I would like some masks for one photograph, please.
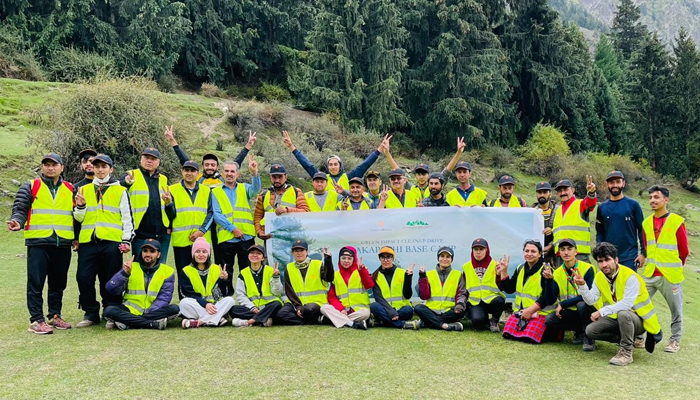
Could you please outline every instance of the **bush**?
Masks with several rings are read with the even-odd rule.
[[[481,163],[486,165],[490,164],[494,168],[498,169],[517,164],[518,158],[512,150],[492,144],[489,144],[484,147]]]
[[[260,97],[264,100],[269,101],[287,102],[291,100],[291,95],[287,89],[275,84],[263,83],[259,90]]]
[[[251,99],[255,98],[258,94],[259,87],[252,85],[231,85],[226,88],[226,94],[231,97],[238,98],[247,99]]]
[[[160,90],[165,93],[175,93],[179,83],[177,78],[172,74],[166,74],[158,77],[156,82]]]
[[[45,79],[45,75],[39,63],[32,50],[29,42],[23,39],[19,32],[9,26],[0,25],[0,77],[36,81],[41,81]]]
[[[552,125],[544,125],[538,123],[534,128],[530,137],[522,149],[522,154],[525,164],[525,169],[531,173],[538,175],[544,175],[551,179],[556,179],[554,176],[560,171],[562,164],[562,159],[570,155],[571,151],[565,139],[564,134]]]
[[[47,68],[49,78],[51,81],[64,82],[80,82],[89,80],[98,77],[107,78],[115,76],[115,65],[112,58],[89,52],[85,52],[71,48],[66,48],[55,52],[49,57]]]
[[[216,85],[211,83],[203,83],[200,89],[200,94],[206,97],[222,97],[223,93],[220,88]]]
[[[229,121],[233,126],[243,130],[252,130],[260,133],[266,126],[282,126],[285,118],[286,111],[285,107],[278,103],[262,103],[254,101],[230,101],[228,108],[230,113],[229,117]]]
[[[58,101],[54,110],[55,127],[48,135],[43,134],[33,137],[34,144],[43,151],[50,150],[61,154],[66,163],[65,178],[72,182],[83,178],[77,157],[80,150],[88,147],[111,156],[115,163],[115,176],[140,165],[140,155],[143,149],[150,146],[160,149],[162,154],[161,168],[170,179],[179,176],[179,164],[163,134],[163,128],[166,124],[162,96],[154,82],[138,78],[99,81],[91,84],[82,84]]]

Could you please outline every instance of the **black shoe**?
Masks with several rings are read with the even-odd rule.
[[[571,342],[575,345],[583,344],[584,342],[584,336],[586,336],[582,333],[580,333],[574,332],[573,341]]]
[[[660,342],[662,340],[663,336],[663,331],[658,331],[660,332],[655,335],[653,335],[649,333],[647,333],[645,343],[645,348],[647,352],[652,353],[654,352],[655,347],[656,343]]]
[[[367,330],[368,328],[366,322],[367,321],[355,321],[352,326],[352,328],[362,330]]]

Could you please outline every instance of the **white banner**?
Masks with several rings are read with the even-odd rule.
[[[377,253],[382,246],[391,246],[396,251],[395,264],[404,268],[411,264],[426,264],[428,271],[437,267],[437,250],[444,245],[454,249],[455,255],[452,266],[461,271],[464,264],[470,260],[472,240],[482,237],[488,241],[492,257],[497,260],[504,255],[510,255],[510,272],[523,262],[523,243],[530,238],[543,242],[544,221],[540,211],[532,208],[490,208],[425,207],[421,208],[322,212],[290,213],[278,216],[273,213],[266,213],[266,233],[272,233],[272,239],[267,241],[268,260],[270,264],[278,262],[282,271],[293,259],[290,248],[295,240],[305,240],[309,245],[309,257],[321,260],[321,247],[330,247],[336,269],[339,250],[345,246],[354,246],[370,272],[374,272],[380,265]],[[415,273],[413,279],[417,282],[419,274]]]

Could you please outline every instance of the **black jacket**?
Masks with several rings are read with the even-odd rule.
[[[161,209],[160,180],[159,182],[160,173],[156,172],[152,176],[146,171],[143,168],[139,167],[148,187],[149,193],[149,200],[148,207],[144,215],[138,228],[135,232],[135,239],[147,239],[151,238],[160,240],[165,236],[168,226],[164,226],[162,222]],[[165,206],[165,212],[171,222],[176,218],[176,211],[173,200],[168,206]],[[124,174],[120,180],[120,184],[128,189],[131,185],[127,184],[125,180],[126,174]]]

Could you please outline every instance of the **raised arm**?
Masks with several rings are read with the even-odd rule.
[[[304,155],[301,151],[296,148],[291,139],[289,134],[286,130],[283,131],[284,141],[285,146],[290,150],[300,164],[312,178],[318,171],[317,167],[310,162]]]

